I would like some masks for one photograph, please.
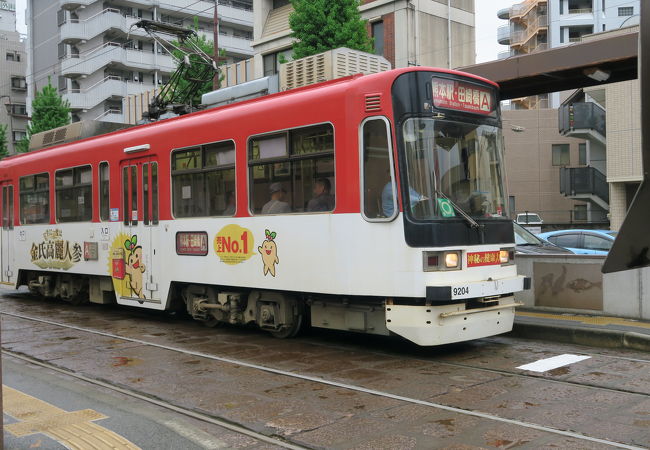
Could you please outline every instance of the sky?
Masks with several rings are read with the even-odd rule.
[[[497,43],[497,28],[508,23],[506,21],[498,19],[496,15],[497,11],[501,9],[523,1],[524,0],[475,0],[476,52],[476,62],[483,62],[496,59],[499,52],[508,50],[507,46],[502,46]],[[17,30],[25,35],[27,32],[25,24],[24,11],[27,0],[14,0],[16,5],[17,15]]]

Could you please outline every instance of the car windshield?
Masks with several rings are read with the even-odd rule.
[[[523,223],[530,222],[541,222],[541,219],[539,215],[535,214],[529,214],[531,213],[527,214],[519,214],[517,218],[518,221]]]
[[[528,231],[523,227],[515,223],[513,224],[515,236],[515,245],[547,245],[546,243],[536,236]]]
[[[465,214],[477,218],[501,217],[506,216],[503,185],[502,152],[502,139],[501,130],[495,126],[422,118],[407,119],[403,126],[404,145],[407,165],[407,178],[409,185],[410,208],[406,208],[414,218],[422,220],[455,217]]]
[[[607,231],[606,234],[607,234],[615,238],[616,238],[616,237],[618,233],[617,231]]]

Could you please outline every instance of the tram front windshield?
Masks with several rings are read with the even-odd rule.
[[[502,137],[500,128],[491,125],[425,118],[410,118],[403,123],[403,134],[410,205],[405,208],[412,218],[419,220],[438,220],[463,216],[463,212],[473,218],[501,218],[506,215],[503,183],[502,154]]]

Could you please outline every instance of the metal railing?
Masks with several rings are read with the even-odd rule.
[[[609,186],[607,182],[606,176],[594,167],[560,167],[560,193],[569,197],[592,195],[598,197],[609,205]]]
[[[559,128],[560,133],[564,135],[578,129],[581,130],[592,130],[597,132],[604,137],[606,137],[606,111],[594,102],[577,102],[579,103],[562,104],[558,112]]]

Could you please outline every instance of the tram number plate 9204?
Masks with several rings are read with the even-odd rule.
[[[452,290],[452,297],[467,295],[469,294],[469,287],[465,286],[462,286],[458,287],[453,287]]]

